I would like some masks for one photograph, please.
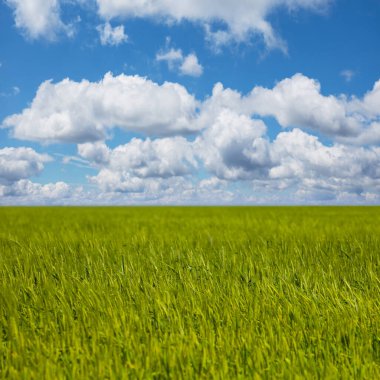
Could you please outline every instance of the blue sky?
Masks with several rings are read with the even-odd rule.
[[[0,204],[378,204],[380,199],[380,53],[378,47],[380,32],[380,2],[376,0],[266,0],[248,2],[241,0],[219,2],[211,0],[155,1],[137,2],[128,0],[2,0],[0,6]]]

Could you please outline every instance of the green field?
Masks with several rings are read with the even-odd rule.
[[[158,208],[0,208],[0,379],[274,379],[278,378],[295,379],[380,379],[380,208],[295,207],[273,208]]]

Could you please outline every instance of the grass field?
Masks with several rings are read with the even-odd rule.
[[[7,379],[262,379],[288,378],[380,379],[380,208],[240,208],[0,208],[0,379]]]

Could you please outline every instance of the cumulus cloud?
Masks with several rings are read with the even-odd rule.
[[[285,200],[274,196],[280,192],[286,191],[288,204],[313,201],[324,202],[346,202],[350,199],[356,202],[372,202],[380,199],[377,195],[380,190],[380,147],[354,147],[337,143],[330,146],[324,145],[317,137],[297,129],[280,133],[271,143],[266,135],[266,128],[262,121],[248,119],[246,116],[233,114],[229,111],[224,111],[211,127],[207,128],[195,141],[189,141],[182,137],[160,138],[153,140],[133,139],[130,143],[111,149],[107,148],[107,159],[99,160],[98,155],[94,155],[92,163],[99,171],[97,175],[88,178],[90,182],[98,187],[102,194],[120,193],[131,194],[136,201],[142,201],[144,196],[150,201],[178,203],[207,202],[227,202],[244,203],[252,199],[257,203],[271,203]],[[250,184],[252,190],[247,194],[242,194],[232,187],[234,183]],[[97,145],[94,149],[104,152],[104,147]],[[198,179],[201,171],[206,178]],[[91,161],[90,154],[83,155]]]
[[[17,148],[11,147],[8,147],[0,149],[0,184],[8,185],[18,181],[24,179],[40,174],[44,168],[44,163],[51,161],[51,159],[48,155],[36,153],[33,149],[24,147]]]
[[[293,77],[285,79],[280,82],[272,89],[257,87],[253,89],[247,100],[252,111],[262,116],[274,116],[282,127],[288,127],[294,126],[303,128],[312,129],[331,135],[351,136],[356,135],[360,132],[360,121],[347,112],[345,100],[331,95],[327,96],[322,95],[320,83],[312,79],[296,73]]]
[[[44,184],[36,183],[26,179],[23,179],[9,185],[0,185],[0,205],[61,205],[84,204],[91,196],[91,203],[95,202],[97,198],[96,193],[92,194],[81,187],[77,187],[75,188],[64,182],[60,182]]]
[[[86,143],[78,145],[78,154],[85,159],[96,165],[101,165],[105,164],[109,162],[110,156],[111,151],[104,142],[97,142],[93,143]]]
[[[271,163],[268,169],[268,175],[252,181],[254,191],[263,191],[267,194],[275,194],[286,191],[286,194],[291,195],[290,202],[299,203],[331,202],[338,203],[352,202],[357,203],[366,203],[370,198],[367,194],[378,194],[380,190],[380,172],[378,168],[380,161],[380,149],[376,147],[365,148],[334,144],[330,146],[323,145],[317,137],[306,133],[298,129],[293,129],[292,131],[280,133],[270,145]],[[380,197],[376,196],[378,202]]]
[[[51,183],[44,185],[38,183],[34,183],[29,180],[24,179],[16,182],[11,185],[7,186],[0,186],[0,196],[6,196],[19,197],[26,196],[32,199],[38,198],[45,199],[57,199],[59,200],[66,197],[70,194],[70,186],[63,182]]]
[[[272,88],[266,88],[258,86],[254,87],[250,93],[243,95],[237,91],[230,89],[225,89],[221,83],[215,85],[212,95],[202,105],[202,112],[198,120],[202,125],[211,123],[222,109],[227,109],[253,117],[274,117],[282,128],[296,127],[321,133],[337,141],[354,144],[376,144],[380,142],[379,120],[380,114],[380,81],[376,82],[373,89],[366,94],[362,99],[350,98],[345,95],[322,95],[320,82],[300,74],[296,74],[279,82]]]
[[[77,82],[67,79],[55,84],[50,81],[46,81],[40,86],[34,99],[30,106],[21,113],[6,118],[3,123],[3,127],[12,129],[12,134],[15,138],[34,141],[40,141],[45,143],[66,142],[82,143],[103,140],[107,137],[107,132],[115,127],[130,131],[163,135],[193,131],[196,127],[193,121],[198,105],[196,99],[180,84],[165,82],[161,86],[143,77],[122,75],[116,76],[109,73],[99,82],[90,82],[86,80]]]
[[[380,180],[380,171],[379,167],[380,159],[380,148],[376,147],[367,148],[347,146],[340,144],[335,144],[331,146],[325,146],[319,141],[317,137],[310,135],[298,129],[295,129],[289,132],[284,132],[279,134],[273,143],[272,150],[272,157],[277,164],[270,170],[268,177],[278,179],[295,178],[306,183],[320,179],[328,180],[334,183],[340,182],[345,183],[350,182],[352,186],[358,186],[363,179],[370,179],[376,181]]]
[[[104,193],[112,192],[155,195],[155,199],[180,199],[190,202],[195,199],[199,201],[202,196],[210,200],[206,195],[208,191],[216,196],[218,194],[231,202],[239,196],[228,188],[234,182],[252,183],[252,192],[264,195],[268,199],[280,191],[286,190],[293,195],[293,202],[310,200],[343,202],[355,198],[357,202],[369,199],[380,190],[380,147],[362,147],[335,143],[331,145],[324,145],[318,138],[297,128],[281,133],[271,142],[267,135],[267,129],[263,121],[224,108],[214,115],[210,124],[198,136],[193,142],[181,137],[170,137],[153,139],[133,139],[127,144],[111,149],[100,143],[79,145],[78,153],[99,169],[99,173],[89,178],[90,182],[97,185]],[[202,180],[196,179],[199,172],[207,173],[208,177]],[[239,200],[248,199],[243,196]]]
[[[184,58],[182,63],[179,69],[181,74],[190,76],[197,77],[201,76],[203,73],[203,68],[198,61],[197,57],[193,52],[185,57]]]
[[[347,108],[348,106],[348,111],[361,117],[365,119],[371,119],[374,121],[379,121],[380,117],[380,79],[374,85],[372,89],[366,93],[362,100],[355,97],[348,103]]]
[[[306,133],[298,129],[293,129],[292,131],[280,133],[271,144],[266,141],[265,150],[266,154],[260,154],[260,167],[256,162],[245,161],[244,171],[233,162],[225,161],[223,170],[215,171],[213,167],[208,167],[219,178],[233,180],[249,179],[252,183],[253,192],[264,192],[264,196],[277,194],[286,190],[289,194],[293,194],[293,202],[322,201],[347,202],[351,199],[355,202],[365,202],[369,200],[369,194],[379,194],[380,188],[380,148],[374,146],[369,148],[348,146],[337,143],[330,146],[323,145],[317,137]],[[213,155],[211,150],[209,157]],[[226,174],[233,173],[227,177]],[[380,197],[376,196],[378,202]]]
[[[182,50],[178,49],[171,48],[166,51],[160,51],[156,56],[157,61],[166,61],[170,70],[177,71],[181,74],[196,77],[200,77],[203,73],[203,66],[199,63],[198,58],[194,52],[184,57]]]
[[[44,204],[57,202],[61,203],[64,198],[70,197],[72,188],[64,182],[51,183],[42,185],[42,184],[32,182],[29,178],[39,175],[44,170],[44,164],[52,160],[50,156],[38,153],[31,148],[23,147],[18,148],[9,147],[0,149],[0,204]]]
[[[155,184],[159,182],[155,179],[166,179],[174,177],[182,177],[190,174],[197,165],[191,145],[184,137],[174,137],[152,140],[148,139],[144,140],[135,138],[125,145],[121,145],[112,150],[108,150],[106,155],[107,159],[104,159],[105,153],[104,147],[99,145],[95,146],[91,149],[88,143],[85,150],[83,146],[79,146],[79,153],[83,157],[90,160],[93,155],[93,162],[101,167],[99,174],[91,178],[91,182],[98,184],[101,188],[114,191],[127,192],[139,192],[147,186],[151,188]],[[89,152],[95,152],[99,152],[96,154],[89,154]],[[100,161],[98,156],[102,156]]]
[[[344,203],[377,203],[380,199],[380,147],[356,147],[337,143],[325,146],[317,137],[297,129],[282,132],[271,142],[266,135],[264,122],[224,110],[211,126],[202,132],[196,140],[190,141],[182,137],[174,137],[151,139],[133,139],[128,143],[112,149],[99,142],[78,145],[78,153],[99,171],[96,175],[88,177],[90,184],[95,185],[99,191],[76,189],[62,182],[44,185],[31,182],[28,178],[41,172],[43,164],[32,165],[32,161],[45,162],[50,159],[28,148],[6,148],[1,150],[0,169],[0,204],[69,204],[79,204],[85,202],[100,204],[167,203],[266,203],[280,202],[291,203],[325,202]],[[252,189],[244,194],[233,183],[244,183]],[[284,197],[278,197],[279,192],[284,192]],[[202,179],[198,176],[201,171]]]
[[[269,141],[263,121],[253,119],[224,110],[219,115],[213,124],[202,133],[194,143],[193,148],[207,170],[221,180],[235,181],[242,180],[250,180],[257,184],[265,184],[267,189],[273,191],[293,187],[306,189],[321,188],[337,193],[343,189],[349,193],[362,194],[369,188],[377,192],[380,184],[380,148],[375,146],[367,148],[336,143],[329,146],[322,144],[318,138],[296,128],[288,132],[281,132],[273,142]]]
[[[209,30],[208,37],[218,44],[232,41],[244,41],[252,34],[261,35],[267,47],[285,49],[285,44],[273,29],[267,17],[276,9],[283,7],[292,11],[299,9],[304,9],[313,11],[324,10],[331,0],[270,0],[260,1],[228,0],[217,3],[213,0],[149,0],[142,2],[130,0],[123,1],[117,0],[97,0],[100,16],[108,20],[114,18],[149,18],[166,22],[179,22],[186,20],[203,24]],[[216,21],[225,24],[225,29],[212,30],[212,26]]]
[[[183,60],[183,55],[182,50],[178,49],[171,48],[165,51],[161,51],[156,54],[156,59],[158,62],[162,61],[167,62],[168,65],[171,70],[175,69]]]
[[[104,45],[117,46],[128,41],[128,37],[125,33],[123,24],[115,27],[112,27],[110,23],[106,21],[106,23],[97,27],[97,31],[99,32],[101,44]]]
[[[122,25],[113,29],[109,23],[110,19],[125,19],[138,18],[153,19],[157,22],[162,22],[166,24],[186,20],[202,26],[206,32],[206,38],[217,47],[233,41],[242,42],[247,40],[253,35],[260,36],[268,48],[279,48],[286,51],[286,44],[276,32],[268,20],[269,16],[275,11],[282,8],[290,12],[301,10],[320,12],[326,9],[332,0],[263,0],[257,1],[235,0],[226,0],[222,2],[216,2],[212,0],[149,0],[145,1],[127,0],[96,0],[98,7],[98,14],[106,23],[98,28],[101,35],[102,44],[118,44],[125,41],[126,37]],[[73,27],[64,23],[61,17],[61,8],[74,4],[85,7],[88,11],[92,9],[92,0],[4,0],[14,11],[16,27],[22,30],[28,38],[35,39],[40,38],[55,39],[59,33],[73,35]]]
[[[156,136],[181,134],[200,131],[212,125],[223,110],[229,110],[233,113],[251,118],[274,117],[283,128],[298,128],[323,134],[336,141],[353,144],[376,144],[380,142],[379,122],[380,118],[380,80],[362,99],[345,95],[323,95],[319,82],[300,74],[280,81],[273,88],[255,87],[249,93],[244,95],[233,89],[225,89],[221,83],[215,85],[211,96],[201,102],[188,92],[185,87],[176,83],[166,82],[160,85],[142,77],[121,75],[117,76],[108,73],[101,81],[97,82],[64,80],[58,83],[44,82],[39,88],[31,105],[20,113],[7,117],[2,124],[2,128],[9,128],[15,138],[46,143],[63,142],[84,143],[105,140],[113,128]],[[169,61],[178,56],[177,51],[169,50],[166,57]]]
[[[63,32],[69,35],[73,32],[72,27],[63,23],[60,16],[60,0],[5,0],[8,5],[14,10],[15,22],[16,27],[22,30],[28,38],[32,39],[45,38],[49,40],[55,39],[58,33]]]
[[[244,115],[240,115],[228,110],[224,110],[219,115],[211,126],[205,130],[202,134],[194,143],[197,153],[204,163],[206,169],[217,176],[218,178],[231,180],[248,179],[264,175],[270,163],[269,143],[264,136],[266,132],[266,127],[262,120],[253,120]]]
[[[118,196],[106,194],[133,194],[132,198],[140,202],[145,195],[152,202],[184,200],[212,199],[206,193],[214,194],[217,200],[256,199],[261,196],[274,200],[273,195],[283,190],[297,200],[340,201],[375,202],[380,191],[380,148],[376,145],[380,140],[380,80],[361,98],[347,96],[323,95],[319,82],[299,74],[281,81],[272,88],[255,87],[245,95],[216,83],[211,95],[202,101],[198,101],[183,87],[174,83],[156,84],[142,77],[107,74],[101,82],[74,82],[67,79],[56,84],[47,81],[41,86],[29,108],[6,119],[3,126],[12,129],[14,136],[44,142],[73,142],[78,144],[78,161],[97,170],[97,174],[88,177],[89,182],[100,189],[100,193],[110,201]],[[38,184],[28,185],[29,178],[40,173],[44,165],[50,158],[29,148],[5,148],[0,151],[0,182],[2,194],[21,194],[20,188],[39,189]],[[114,127],[145,133],[148,137],[132,138],[128,143],[111,148],[106,145],[106,138]],[[269,137],[264,119],[273,116],[285,130],[274,137]],[[249,197],[230,190],[234,183],[243,183],[253,189]],[[313,130],[322,136],[329,136],[328,144],[313,134]],[[189,138],[182,134],[191,131],[193,135]]]

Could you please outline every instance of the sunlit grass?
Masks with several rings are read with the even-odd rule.
[[[182,379],[287,378],[380,379],[380,208],[0,208],[0,378],[5,379]]]

